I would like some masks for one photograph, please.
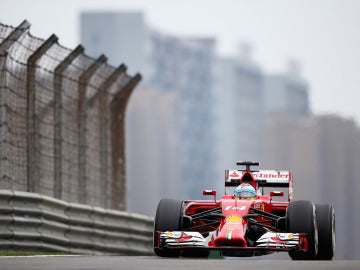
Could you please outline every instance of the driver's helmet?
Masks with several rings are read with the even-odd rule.
[[[243,183],[241,184],[235,188],[234,193],[235,198],[242,199],[252,199],[256,197],[257,195],[255,190],[253,186],[247,183]]]

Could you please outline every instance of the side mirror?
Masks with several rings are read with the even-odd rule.
[[[216,193],[217,195],[216,190],[203,190],[203,195],[213,195],[214,197],[215,202],[216,200]]]
[[[270,193],[270,197],[283,197],[284,196],[284,192],[280,191],[271,191]]]

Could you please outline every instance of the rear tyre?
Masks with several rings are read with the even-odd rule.
[[[183,210],[183,202],[178,200],[170,199],[162,199],[159,203],[157,209],[154,224],[154,228],[153,241],[154,251],[157,256],[164,257],[179,257],[180,253],[180,250],[166,249],[159,249],[157,246],[158,240],[158,236],[157,231],[181,231],[181,218]]]
[[[309,201],[295,201],[290,203],[287,209],[287,228],[288,232],[295,233],[307,233],[308,248],[308,252],[290,251],[289,256],[294,260],[308,260],[315,259],[317,254],[318,248],[318,232],[316,220],[316,216],[315,207],[313,203]]]
[[[318,228],[318,253],[316,257],[317,260],[332,260],[335,252],[335,212],[334,208],[330,205],[324,204],[326,205],[316,205],[316,216]]]

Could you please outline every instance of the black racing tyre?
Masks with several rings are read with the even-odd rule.
[[[180,253],[180,250],[162,249],[157,248],[158,236],[157,231],[177,231],[181,230],[181,219],[183,208],[183,202],[178,200],[170,199],[161,199],[158,205],[154,222],[154,233],[153,237],[154,251],[157,256],[164,257],[179,257]]]
[[[318,248],[318,232],[316,220],[316,215],[315,206],[312,202],[308,201],[295,201],[290,203],[287,209],[287,231],[293,233],[307,233],[308,248],[308,252],[290,251],[289,256],[294,260],[308,260],[315,259],[317,254]]]
[[[334,208],[330,205],[326,204],[322,205],[316,204],[316,216],[318,228],[318,253],[316,257],[317,260],[332,260],[335,252],[335,212]]]

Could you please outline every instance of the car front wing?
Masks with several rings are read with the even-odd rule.
[[[156,243],[157,248],[181,249],[194,248],[201,248],[219,250],[250,250],[263,252],[280,251],[287,251],[294,250],[306,252],[308,251],[308,247],[306,234],[302,233],[288,233],[268,232],[264,234],[257,240],[253,246],[246,246],[248,247],[232,245],[230,242],[222,246],[215,246],[211,244],[216,236],[216,231],[210,232],[208,236],[204,237],[201,233],[188,231],[166,231],[164,232],[158,232],[158,243]]]

